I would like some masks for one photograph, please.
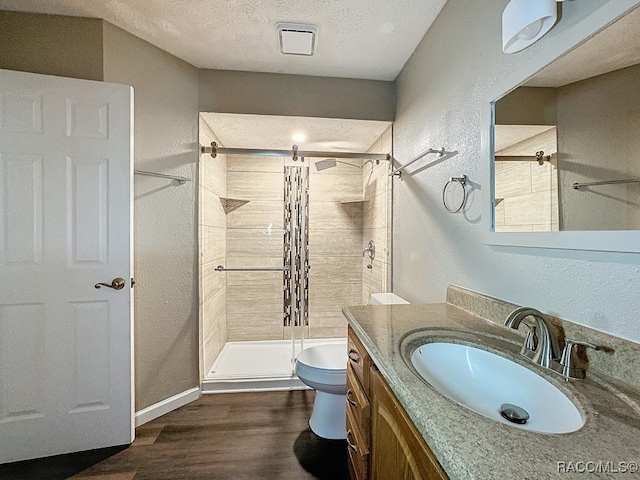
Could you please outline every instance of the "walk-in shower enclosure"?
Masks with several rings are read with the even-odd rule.
[[[330,169],[319,171],[313,165],[319,158],[303,158],[219,154],[214,158],[205,153],[200,159],[199,178],[200,313],[201,374],[206,390],[226,390],[235,383],[250,389],[267,380],[271,388],[296,386],[292,363],[301,348],[346,338],[346,322],[340,311],[343,306],[366,303],[371,292],[388,291],[390,276],[390,214],[391,184],[388,161],[378,163],[350,158]],[[381,153],[391,153],[391,129],[389,125],[366,151]],[[208,147],[213,141],[222,146],[213,128],[200,117],[200,144]],[[377,243],[377,254],[371,269],[369,258],[363,258],[363,249],[371,239]],[[224,386],[208,388],[213,382]]]

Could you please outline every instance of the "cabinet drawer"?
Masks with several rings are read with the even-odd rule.
[[[369,395],[370,381],[369,374],[370,376],[371,359],[368,353],[351,328],[349,328],[348,343],[348,363],[353,369],[358,379],[362,385],[366,394]]]
[[[352,366],[348,364],[347,371],[347,393],[346,397],[347,409],[358,426],[363,435],[363,439],[368,445],[370,426],[370,403],[357,378]]]
[[[368,480],[368,462],[366,458],[362,456],[350,449],[349,450],[348,457],[349,455],[348,464],[351,480]]]
[[[366,441],[350,410],[347,410],[347,439],[349,458],[349,469],[353,480],[364,480],[368,478],[369,453],[368,440]]]
[[[368,439],[365,439],[364,435],[354,418],[351,411],[347,409],[347,442],[349,450],[357,453],[364,457],[369,455]]]

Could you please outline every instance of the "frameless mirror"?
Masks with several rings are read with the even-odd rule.
[[[489,211],[493,240],[486,243],[620,251],[640,251],[640,8],[635,8],[572,49],[518,83],[504,86],[502,91],[492,99],[488,141],[490,197]],[[501,232],[520,233],[501,236]]]

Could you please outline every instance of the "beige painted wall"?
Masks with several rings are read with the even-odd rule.
[[[199,238],[200,312],[200,336],[199,340],[200,348],[201,367],[200,378],[204,378],[223,347],[227,337],[226,316],[227,291],[226,274],[214,270],[217,265],[226,265],[226,230],[227,216],[220,200],[226,197],[227,155],[217,155],[215,159],[208,155],[202,155],[199,165]],[[205,120],[199,117],[200,145],[207,146],[214,142],[221,144]]]
[[[155,172],[170,173],[194,179],[182,185],[164,179],[135,175],[134,225],[135,277],[135,339],[136,409],[139,410],[199,384],[198,365],[198,342],[197,227],[196,212],[198,145],[198,81],[196,68],[141,40],[112,25],[104,22],[104,81],[133,85],[135,108],[135,168]]]
[[[213,70],[200,70],[199,77],[200,90],[199,111],[211,112],[293,116],[301,116],[393,121],[395,111],[394,82],[382,81],[263,73]]]
[[[96,19],[0,11],[0,68],[12,70],[92,80],[103,80],[103,47],[102,20]]]
[[[557,110],[556,106],[557,98],[557,89],[553,88],[533,87],[519,87],[502,98],[495,104],[495,123],[499,125],[555,125],[557,120]]]
[[[560,176],[562,227],[566,230],[640,230],[640,184],[634,183],[592,187],[588,189],[575,190],[570,187],[575,182],[592,182],[625,179],[640,178],[640,64],[569,85],[558,89],[558,124],[559,154],[558,161]]]
[[[466,0],[449,0],[397,79],[397,114],[394,129],[394,155],[402,164],[430,146],[460,150],[459,155],[414,175],[403,175],[402,180],[394,180],[394,292],[413,302],[443,302],[448,284],[458,284],[517,304],[533,306],[543,311],[632,340],[640,341],[640,325],[637,321],[637,313],[640,309],[640,280],[637,254],[558,250],[517,247],[494,247],[484,244],[483,226],[489,219],[481,218],[482,204],[490,187],[482,184],[482,173],[490,161],[481,156],[481,112],[490,90],[535,58],[549,52],[559,52],[559,37],[578,36],[577,24],[600,8],[608,8],[606,0],[563,2],[562,20],[544,37],[528,49],[513,55],[503,54],[501,48],[501,17],[508,0],[489,2],[470,2]],[[467,206],[462,214],[449,214],[443,207],[441,197],[443,187],[449,177],[467,174],[472,186]]]

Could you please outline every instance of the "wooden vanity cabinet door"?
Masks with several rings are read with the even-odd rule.
[[[371,451],[370,460],[371,480],[446,480],[448,477],[424,440],[377,370],[372,368],[371,375]]]

